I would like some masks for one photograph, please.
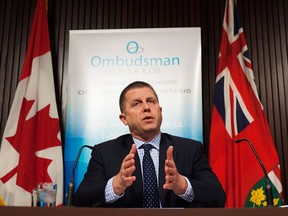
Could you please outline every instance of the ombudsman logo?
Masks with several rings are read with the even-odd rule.
[[[128,41],[126,48],[128,53],[133,54],[139,54],[143,52],[145,50],[141,47],[139,47],[138,43],[135,41],[130,41],[129,43]]]
[[[154,54],[150,54],[144,53],[147,55],[143,55],[144,49],[141,47],[139,45],[136,41],[129,41],[126,45],[126,51],[130,54],[132,54],[130,58],[125,55],[117,54],[118,50],[113,51],[111,52],[111,56],[105,56],[105,58],[100,55],[96,55],[91,57],[91,65],[94,67],[106,67],[110,68],[131,67],[158,67],[179,66],[180,64],[180,58],[177,56],[169,57],[171,56],[165,56],[164,57],[165,53],[163,53],[163,56],[150,56]],[[113,54],[116,53],[116,55]],[[137,54],[139,55],[134,55]]]

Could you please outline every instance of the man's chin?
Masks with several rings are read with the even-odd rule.
[[[160,131],[154,128],[152,128],[144,130],[144,133],[143,134],[147,135],[145,136],[153,137],[153,138],[158,134],[159,134]]]

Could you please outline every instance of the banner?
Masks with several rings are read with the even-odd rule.
[[[159,96],[160,104],[163,108],[163,123],[160,131],[176,135],[203,141],[202,124],[202,98],[201,53],[200,28],[169,28],[165,29],[135,29],[70,31],[69,58],[69,74],[66,127],[65,154],[65,181],[66,189],[71,175],[71,170],[79,148],[84,144],[93,145],[112,139],[129,132],[119,119],[119,97],[122,90],[130,83],[137,80],[146,81],[154,87]],[[75,177],[76,188],[81,181],[86,170],[90,155],[90,150],[83,150]]]

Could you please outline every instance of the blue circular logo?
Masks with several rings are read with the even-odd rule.
[[[138,43],[135,41],[132,41],[128,42],[127,46],[126,49],[127,47],[127,52],[131,54],[133,54],[138,53],[139,47]]]

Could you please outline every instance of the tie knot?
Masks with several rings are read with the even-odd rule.
[[[143,144],[140,148],[144,149],[144,153],[149,153],[150,152],[150,148],[151,149],[154,147],[150,144],[148,143],[144,143],[146,144]]]

